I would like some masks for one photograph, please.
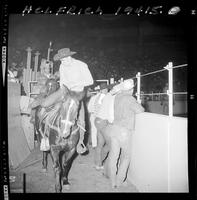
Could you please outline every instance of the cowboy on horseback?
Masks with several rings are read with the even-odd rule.
[[[43,94],[44,98],[41,98],[41,99],[37,104],[46,109],[54,105],[54,104],[58,105],[65,97],[64,96],[65,92],[64,91],[64,86],[65,86],[71,91],[73,91],[77,93],[81,93],[84,92],[84,94],[81,99],[82,100],[85,95],[85,87],[89,86],[93,84],[93,79],[91,74],[86,63],[83,62],[72,57],[70,57],[76,53],[77,52],[70,51],[70,49],[68,48],[64,48],[57,51],[59,52],[54,56],[54,61],[61,61],[59,72],[60,77],[59,84],[60,86],[58,90],[47,96],[46,95],[46,88],[44,89]],[[81,103],[81,107],[79,111],[78,122],[78,124],[80,128],[80,139],[79,144],[83,144],[84,135],[85,129],[85,114],[84,107],[83,103]]]

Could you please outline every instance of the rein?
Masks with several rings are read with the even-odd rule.
[[[75,102],[72,98],[68,108],[66,116],[66,119],[61,119],[60,112],[60,106],[57,110],[56,107],[52,108],[53,109],[49,112],[44,113],[44,114],[41,120],[40,121],[40,131],[42,136],[45,137],[46,137],[47,133],[49,133],[49,129],[52,129],[58,132],[59,137],[65,138],[64,139],[69,137],[69,136],[74,134],[80,129],[81,129],[85,132],[86,130],[78,123],[76,123],[76,118],[73,122],[69,120],[70,113],[72,108],[75,103]],[[65,137],[61,134],[60,123],[60,122],[64,124],[65,127],[70,126],[70,127],[75,125],[76,124],[77,126],[78,127],[66,136]],[[43,132],[41,127],[41,123],[44,123],[44,132]],[[52,84],[49,84],[49,88],[51,89]],[[64,100],[66,99],[62,98],[63,101],[66,101]],[[63,103],[63,109],[65,109]],[[51,90],[48,90],[48,94],[49,92]],[[45,123],[44,121],[45,119]]]
[[[61,136],[60,127],[60,121],[64,123],[65,125],[68,124],[71,126],[75,125],[76,123],[77,127],[77,128],[70,133],[69,135],[73,135],[74,134],[80,129],[84,130],[82,131],[87,131],[78,123],[75,122],[77,121],[72,122],[68,120],[68,119],[70,112],[71,108],[74,104],[74,101],[72,100],[69,106],[66,118],[67,119],[63,120],[62,121],[61,116],[57,116],[59,115],[59,110],[55,111],[55,115],[53,114],[51,114],[52,121],[50,118],[50,116],[48,116],[49,118],[50,119],[46,120],[45,125],[45,130],[43,135],[45,135],[48,129],[49,128],[50,128],[58,132],[58,135],[61,137],[65,139],[63,136]],[[57,126],[55,126],[55,122],[57,121]],[[45,115],[44,119],[47,118]],[[67,137],[68,137],[67,135],[66,139]]]
[[[63,139],[66,139],[66,138],[64,138],[63,136],[61,136],[61,134],[60,134],[60,127],[58,126],[58,127],[54,126],[54,124],[48,124],[48,127],[54,130],[56,130],[58,133],[59,136],[62,137]],[[82,128],[79,124],[77,124],[77,128],[74,130],[69,134],[69,136],[75,134],[81,128]],[[58,120],[60,120],[59,118]],[[60,117],[59,117],[60,118]],[[59,123],[58,123],[59,124]],[[74,124],[73,124],[74,125]]]
[[[68,120],[71,108],[74,104],[74,100],[72,99],[67,112],[66,120],[61,120],[61,122],[63,122],[66,126],[67,122],[69,125],[74,125],[74,122],[72,122]]]

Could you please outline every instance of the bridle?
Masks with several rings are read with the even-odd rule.
[[[50,128],[58,132],[60,137],[61,136],[64,139],[69,138],[67,137],[74,134],[80,129],[82,129],[84,132],[85,130],[81,125],[77,123],[77,117],[75,117],[71,122],[69,119],[70,113],[73,107],[74,106],[78,106],[75,100],[71,98],[70,102],[66,115],[65,119],[62,119],[62,117],[60,113],[59,114],[60,109],[59,107],[58,111],[54,111],[55,113],[52,118],[52,120],[46,120],[45,126],[45,130],[43,134],[44,136],[46,133],[48,128]],[[64,130],[62,132],[60,126],[61,123],[64,124],[64,129],[67,128],[67,126],[71,127],[75,125],[76,123],[77,127],[77,128],[69,132],[68,134],[64,135]],[[64,104],[66,101],[66,99],[63,99],[62,105],[64,108],[65,110]],[[40,131],[42,132],[41,129]]]
[[[72,107],[74,106],[75,102],[72,98],[71,101],[71,103],[70,104],[67,112],[66,119],[65,120],[61,119],[60,118],[62,124],[63,123],[66,127],[66,125],[70,125],[71,126],[75,124],[75,121],[72,122],[68,120],[70,113]]]
[[[46,84],[47,90],[47,96],[51,95],[50,94],[54,92],[58,89],[58,85],[56,84],[58,84],[56,80],[54,79],[49,79],[48,83]],[[53,88],[54,86],[54,90]]]
[[[60,121],[63,125],[64,123],[64,128],[63,133],[64,135],[64,131],[68,126],[70,127],[74,126],[76,124],[77,118],[73,118],[75,119],[72,121],[69,120],[70,113],[72,108],[74,107],[72,106],[77,106],[75,101],[73,101],[75,100],[71,98],[71,102],[70,102],[66,116],[66,119],[62,119],[62,117],[60,117]],[[70,133],[67,135],[66,136],[61,134],[63,137],[63,138],[67,138],[70,134],[74,134],[72,133],[74,132]]]

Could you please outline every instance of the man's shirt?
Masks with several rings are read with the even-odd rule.
[[[129,92],[121,92],[121,93],[116,95],[114,105],[114,124],[119,125],[128,129],[129,130],[134,130],[135,126],[135,114],[137,114],[145,111],[144,110],[144,109]]]
[[[60,71],[60,86],[62,89],[63,84],[67,86],[68,88],[69,89],[75,91],[82,91],[86,85],[87,86],[94,84],[93,83],[93,79],[91,74],[88,68],[87,64],[79,60],[72,58],[72,62],[68,64],[68,63],[63,62],[61,63],[59,71]]]
[[[95,115],[93,116],[97,116],[99,111],[102,104],[103,99],[105,96],[105,94],[99,92],[99,93],[91,97],[89,102],[88,105],[88,111],[93,114]]]
[[[104,120],[108,120],[111,124],[113,122],[114,118],[114,104],[115,96],[117,95],[113,95],[109,92],[110,93],[107,93],[103,99],[102,104],[100,107],[100,109],[98,111],[97,117],[98,117]]]

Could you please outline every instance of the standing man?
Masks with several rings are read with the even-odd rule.
[[[110,151],[105,165],[105,169],[106,175],[110,177],[111,181],[112,188],[118,187],[123,184],[126,178],[127,173],[130,162],[131,156],[131,137],[134,132],[135,128],[135,115],[139,113],[144,112],[144,108],[139,104],[133,96],[134,87],[134,83],[132,79],[129,79],[124,81],[124,82],[120,84],[121,90],[116,94],[114,102],[114,119],[113,123],[109,123],[107,127],[103,129],[102,133],[107,142],[110,147]],[[120,154],[120,162],[118,168],[117,163],[119,159]],[[121,155],[120,153],[121,150]]]
[[[64,85],[70,90],[81,93],[84,92],[84,96],[85,94],[85,90],[84,88],[93,84],[93,79],[88,67],[86,63],[83,62],[72,57],[72,55],[76,54],[77,53],[69,50],[71,49],[67,48],[63,48],[63,49],[58,50],[58,52],[54,57],[54,61],[58,61],[60,60],[61,62],[59,70],[60,78],[60,89],[55,92],[42,101],[41,106],[44,107],[48,107],[61,100],[63,96],[64,90]],[[84,137],[85,125],[85,115],[84,106],[82,102],[81,107],[81,109],[79,113],[79,120],[78,120],[82,128],[80,128],[80,141],[83,141]]]
[[[88,106],[88,110],[90,113],[91,132],[91,138],[92,146],[94,150],[94,160],[95,168],[98,170],[102,169],[102,167],[101,156],[100,156],[103,144],[103,137],[100,133],[100,131],[96,128],[94,123],[99,111],[102,104],[102,102],[105,96],[108,92],[107,84],[105,83],[101,83],[100,86],[100,91],[94,96],[92,96],[89,102]]]

